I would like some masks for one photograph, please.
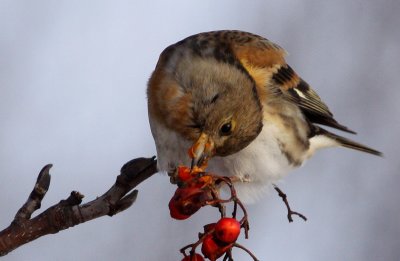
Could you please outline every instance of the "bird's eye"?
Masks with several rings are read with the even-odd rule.
[[[220,129],[220,133],[223,137],[224,136],[230,135],[233,129],[233,127],[232,122],[228,122],[228,123],[223,124]]]

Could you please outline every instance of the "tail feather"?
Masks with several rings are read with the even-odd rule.
[[[338,129],[342,131],[347,132],[352,134],[356,134],[357,133],[347,127],[339,123],[332,117],[330,117],[313,112],[305,111],[304,112],[304,113],[306,116],[312,123],[324,125],[333,128]]]
[[[341,145],[341,146],[352,149],[368,153],[378,156],[383,156],[382,152],[376,150],[364,145],[346,138],[339,136],[319,127],[318,126],[316,135],[323,135],[335,141]]]

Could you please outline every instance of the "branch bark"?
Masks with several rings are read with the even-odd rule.
[[[109,190],[99,197],[85,204],[81,205],[82,200],[84,196],[76,191],[72,191],[69,197],[50,207],[32,219],[31,214],[41,207],[41,202],[45,195],[50,185],[50,176],[49,171],[52,166],[51,164],[45,166],[40,172],[34,187],[25,204],[19,209],[9,227],[0,232],[0,257],[5,255],[22,245],[32,241],[42,236],[55,233],[102,216],[108,215],[112,216],[127,209],[135,202],[138,192],[137,190],[131,190],[139,184],[157,172],[155,156],[152,158],[140,158],[134,159],[126,163],[121,169],[120,175],[118,175],[116,181]]]

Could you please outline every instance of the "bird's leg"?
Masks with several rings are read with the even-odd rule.
[[[303,214],[293,211],[292,211],[290,207],[287,199],[287,195],[278,187],[274,184],[273,183],[274,188],[278,193],[279,197],[281,197],[287,208],[288,212],[287,216],[289,221],[289,222],[293,222],[292,215],[296,215],[303,219],[305,222],[307,219]]]

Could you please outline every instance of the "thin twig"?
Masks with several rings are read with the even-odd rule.
[[[298,212],[294,211],[292,211],[290,207],[287,199],[287,195],[278,187],[275,185],[274,184],[274,188],[278,193],[279,197],[281,197],[287,208],[288,214],[287,213],[287,217],[289,221],[289,222],[293,222],[293,220],[292,215],[296,215],[303,219],[305,221],[307,221],[307,218],[302,214]]]

